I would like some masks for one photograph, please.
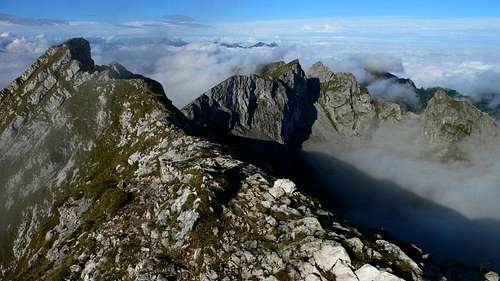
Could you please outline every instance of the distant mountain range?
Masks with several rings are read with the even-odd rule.
[[[426,108],[429,101],[438,91],[442,91],[454,99],[459,100],[468,101],[480,109],[480,110],[489,114],[495,119],[500,120],[500,105],[492,105],[493,97],[498,96],[497,94],[493,94],[489,95],[489,98],[484,98],[484,96],[488,97],[488,95],[483,95],[482,100],[476,100],[462,94],[454,89],[444,88],[443,87],[417,88],[414,82],[410,79],[404,78],[400,78],[397,76],[390,73],[379,73],[366,71],[376,80],[384,80],[392,82],[407,88],[416,93],[419,101],[418,107],[407,103],[401,104],[403,106],[414,112],[420,111]],[[366,83],[364,86],[368,86]]]
[[[235,48],[248,49],[265,47],[272,48],[276,48],[280,46],[276,43],[274,42],[270,43],[258,42],[257,43],[249,45],[245,45],[238,43],[218,43],[222,46],[228,48]]]

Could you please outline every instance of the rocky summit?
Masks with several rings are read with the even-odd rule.
[[[121,65],[98,66],[92,61],[89,43],[83,39],[72,39],[48,50],[20,77],[0,93],[0,206],[1,280],[330,280],[374,281],[379,280],[498,280],[497,273],[485,269],[436,259],[415,245],[395,240],[383,232],[356,227],[324,207],[301,185],[246,158],[222,138],[212,141],[211,135],[232,136],[275,143],[286,148],[295,149],[308,142],[332,137],[337,139],[369,137],[369,131],[382,122],[394,122],[405,117],[398,106],[376,103],[351,74],[335,73],[318,64],[306,76],[298,61],[268,65],[257,75],[232,77],[211,89],[180,111],[169,101],[159,83],[129,72]],[[426,132],[434,139],[457,141],[456,134],[435,130],[436,122],[457,114],[456,106],[472,111],[475,122],[469,126],[492,126],[486,117],[463,105],[448,101],[438,94],[424,115]],[[448,123],[458,127],[469,119],[450,118]],[[468,136],[477,131],[466,126]]]

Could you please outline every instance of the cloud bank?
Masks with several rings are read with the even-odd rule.
[[[182,15],[166,17],[152,22],[137,21],[119,24],[96,22],[68,22],[64,24],[30,25],[29,21],[0,20],[0,87],[4,87],[17,76],[51,44],[59,43],[72,36],[84,36],[92,40],[93,54],[98,63],[120,62],[133,71],[159,80],[177,105],[182,105],[238,70],[241,74],[252,72],[256,65],[280,59],[289,60],[299,58],[305,69],[319,59],[336,71],[351,72],[363,83],[367,83],[375,99],[394,100],[412,104],[416,102],[415,94],[405,87],[389,82],[373,82],[369,72],[390,72],[399,76],[411,78],[420,87],[442,86],[455,89],[478,100],[487,98],[492,106],[500,103],[497,93],[500,93],[500,40],[495,39],[500,31],[500,19],[425,20],[405,19],[312,19],[234,23],[216,23],[208,25]],[[277,42],[278,48],[260,48],[253,50],[231,50],[222,45],[239,44],[243,45],[254,44],[259,41],[268,43]]]
[[[243,48],[229,48],[216,42],[206,41],[188,43],[178,46],[163,42],[157,43],[141,43],[141,40],[133,40],[134,43],[117,44],[112,41],[108,43],[93,43],[95,60],[99,63],[105,64],[115,61],[119,62],[132,71],[143,74],[162,83],[166,90],[168,97],[173,100],[176,105],[183,106],[197,97],[210,88],[234,74],[247,74],[255,72],[259,65],[272,61],[282,59],[286,51],[280,48],[274,48],[264,47],[247,49]]]
[[[410,241],[430,252],[434,257],[439,256],[462,261],[469,264],[479,264],[500,269],[500,238],[500,205],[498,204],[500,175],[498,172],[500,168],[500,142],[495,141],[488,146],[465,142],[461,147],[468,156],[469,162],[444,163],[432,159],[434,146],[425,141],[416,120],[395,124],[385,124],[376,131],[369,142],[350,150],[336,151],[333,144],[324,143],[310,148],[305,154],[305,158],[316,171],[315,180],[322,179],[311,187],[319,189],[325,204],[354,223],[386,231],[403,240]]]
[[[403,188],[439,204],[454,210],[471,219],[494,219],[500,221],[500,206],[497,201],[500,196],[499,184],[500,180],[500,161],[500,143],[496,143],[489,146],[478,146],[474,144],[464,144],[460,147],[466,152],[470,161],[463,163],[446,163],[430,160],[430,156],[434,148],[423,139],[418,125],[412,122],[395,125],[387,125],[382,127],[376,132],[368,145],[359,149],[336,155],[341,159],[366,172],[373,177],[394,182]]]

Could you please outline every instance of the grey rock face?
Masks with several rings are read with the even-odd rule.
[[[486,113],[482,112],[473,105],[466,101],[457,101],[447,95],[444,91],[438,90],[433,98],[429,100],[428,105],[422,116],[422,132],[430,144],[434,146],[431,157],[436,158],[445,162],[468,161],[471,157],[469,150],[466,146],[475,145],[479,145],[485,147],[489,145],[493,145],[497,142],[500,135],[500,130],[494,120]]]
[[[484,113],[468,102],[464,101],[457,101],[448,96],[442,91],[438,91],[435,95],[429,102],[427,107],[423,115],[424,123],[424,132],[433,142],[440,143],[456,143],[464,140],[468,138],[473,138],[483,142],[487,142],[498,137],[500,131],[494,120],[488,114]]]
[[[340,142],[347,137],[355,137],[366,135],[373,125],[373,121],[376,116],[372,101],[366,89],[359,86],[353,75],[344,73],[334,74],[321,64],[316,64],[310,72],[308,79],[296,60],[289,63],[277,62],[265,67],[262,72],[263,77],[256,75],[231,77],[204,94],[182,110],[198,130],[205,130],[209,132],[216,132],[275,142],[288,145],[299,146],[306,141],[311,142],[316,142],[335,139]]]
[[[383,121],[389,121],[394,123],[402,120],[403,118],[403,113],[399,104],[395,103],[387,102],[376,102],[375,105],[375,111],[377,115],[378,119],[382,120]]]
[[[340,73],[332,75],[332,79],[321,83],[319,99],[314,103],[317,110],[317,119],[314,123],[311,136],[308,142],[316,142],[335,141],[340,142],[345,141],[343,137],[361,137],[369,135],[369,131],[373,128],[376,116],[372,100],[366,88],[361,88],[352,74]]]
[[[261,73],[262,76],[272,79],[280,80],[286,84],[289,88],[297,92],[302,93],[307,92],[307,83],[306,76],[300,65],[298,60],[293,60],[292,62],[286,63],[282,61],[270,64],[264,67]]]
[[[313,118],[311,98],[309,91],[309,85],[304,73],[297,62],[292,62],[288,64],[279,63],[264,70],[264,77],[256,75],[231,77],[213,88],[191,103],[184,107],[182,111],[192,123],[194,130],[199,131],[225,133],[289,145],[298,145],[307,138],[308,134],[307,130],[308,124]],[[276,76],[276,79],[268,79]]]
[[[334,147],[342,147],[364,139],[369,138],[371,131],[377,127],[379,121],[384,119],[376,113],[376,109],[373,101],[366,88],[359,85],[354,75],[346,73],[334,73],[319,61],[311,66],[308,72],[309,77],[317,78],[320,82],[320,92],[319,97],[314,104],[317,112],[317,118],[313,126],[311,135],[305,144],[305,147],[314,146],[319,143],[327,143]]]
[[[318,78],[321,83],[323,83],[329,81],[333,79],[335,74],[334,75],[333,71],[326,66],[321,62],[317,61],[319,62],[317,62],[311,66],[307,72],[307,76],[311,78]]]

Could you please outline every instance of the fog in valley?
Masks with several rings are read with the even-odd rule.
[[[435,255],[458,258],[465,262],[472,262],[483,265],[492,265],[500,269],[500,205],[497,200],[500,196],[500,145],[481,146],[466,142],[460,146],[467,156],[468,161],[446,163],[436,159],[433,154],[435,148],[424,140],[416,120],[381,126],[367,143],[351,150],[338,151],[333,145],[326,143],[309,147],[303,156],[321,179],[313,189],[323,195],[325,204],[360,225],[385,230],[400,239],[413,242]]]

